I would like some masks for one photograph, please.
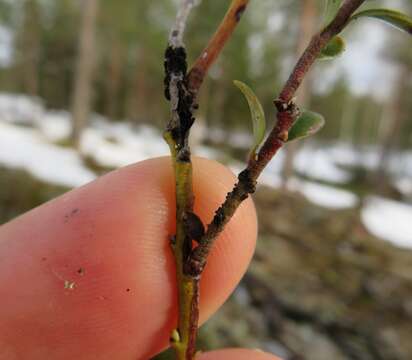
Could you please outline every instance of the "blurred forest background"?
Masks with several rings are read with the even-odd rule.
[[[319,61],[299,93],[298,103],[325,116],[326,126],[316,137],[282,151],[263,174],[262,183],[255,197],[260,219],[260,239],[256,256],[250,271],[222,310],[202,330],[201,347],[240,346],[259,347],[288,359],[412,359],[412,224],[412,41],[409,36],[375,20],[361,20],[344,32],[348,49],[338,60]],[[0,0],[0,224],[72,188],[83,184],[110,170],[150,157],[169,153],[160,135],[169,115],[169,108],[163,96],[163,59],[168,33],[175,16],[177,0]],[[210,73],[201,91],[197,125],[193,132],[193,153],[217,159],[237,171],[241,168],[251,142],[251,124],[247,105],[231,81],[238,79],[252,86],[265,108],[268,121],[274,118],[273,100],[312,33],[318,30],[324,8],[323,0],[254,0],[222,55]],[[201,3],[190,19],[186,40],[190,62],[196,58],[216,28],[230,1],[209,0]],[[370,2],[372,6],[387,5],[412,15],[412,2],[408,0]]]

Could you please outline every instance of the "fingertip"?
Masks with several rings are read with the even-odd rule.
[[[101,359],[120,358],[136,358],[146,359],[166,345],[169,333],[176,320],[176,291],[174,263],[167,237],[174,232],[174,192],[172,168],[170,158],[159,158],[142,162],[114,172],[38,208],[0,228],[0,296],[2,300],[0,311],[0,348],[14,352],[22,358],[36,350],[38,354],[30,358],[88,359],[88,353]],[[246,200],[216,242],[201,283],[201,317],[203,321],[225,301],[245,271],[253,253],[256,236],[256,216],[252,200]],[[234,175],[220,164],[203,159],[194,159],[194,185],[196,200],[195,210],[206,224],[210,221],[216,208],[222,203],[235,181]]]
[[[260,350],[252,349],[224,349],[222,350],[212,351],[201,354],[199,358],[201,360],[282,360],[277,357],[273,355],[264,352]]]

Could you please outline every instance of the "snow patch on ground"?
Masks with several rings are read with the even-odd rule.
[[[162,138],[160,133],[147,126],[142,126],[138,128],[133,128],[129,123],[115,124],[111,124],[105,121],[101,120],[92,127],[87,128],[84,132],[81,142],[81,147],[82,153],[91,157],[99,164],[103,166],[115,168],[127,165],[153,157],[168,154],[168,147]]]
[[[39,99],[23,95],[12,94],[4,93],[0,93],[0,121],[21,124],[32,124],[38,121],[42,116],[44,112],[43,105]]]
[[[46,111],[39,99],[10,94],[0,94],[0,164],[8,167],[24,169],[34,176],[46,182],[72,187],[80,186],[96,178],[96,174],[87,167],[81,155],[73,149],[56,145],[69,137],[71,129],[71,118],[69,113],[64,111]],[[112,123],[99,116],[93,116],[81,139],[81,153],[93,159],[96,163],[109,168],[116,168],[149,158],[168,154],[168,149],[159,131],[147,126],[135,126],[128,122]],[[328,146],[317,147],[308,144],[298,152],[295,165],[298,171],[312,178],[338,183],[344,183],[350,179],[350,173],[338,166],[343,165],[362,165],[372,169],[377,167],[378,152],[376,148],[356,150],[345,144],[337,144]],[[370,197],[367,201],[362,213],[362,220],[372,234],[392,242],[399,246],[412,247],[412,206],[378,197]],[[356,206],[359,201],[356,195],[350,192],[313,182],[294,178],[288,186],[292,190],[301,192],[308,200],[321,206],[334,209],[342,209]],[[393,170],[397,186],[402,192],[412,193],[412,151],[394,156],[397,167]],[[281,151],[264,171],[259,182],[278,189],[281,185],[281,169],[285,154]],[[220,154],[215,150],[202,145],[193,153],[210,158],[218,158]],[[239,148],[248,142],[240,132],[232,139]],[[233,162],[229,166],[238,174],[246,165],[242,162]]]
[[[66,139],[70,136],[71,128],[71,118],[70,114],[66,111],[50,111],[42,113],[42,116],[37,118],[35,125],[39,130],[45,137],[45,138],[51,142],[57,142],[62,141]]]
[[[335,161],[336,158],[330,154],[331,148],[327,147],[318,149],[307,146],[297,154],[294,165],[296,170],[300,173],[312,178],[339,184],[348,182],[351,178],[350,173],[338,167]]]
[[[80,146],[81,154],[72,148],[59,146],[57,143],[68,139],[71,131],[71,118],[70,113],[63,111],[46,111],[40,100],[23,95],[7,94],[0,94],[0,164],[10,167],[24,169],[34,176],[46,182],[71,187],[76,187],[84,184],[96,178],[96,174],[87,167],[82,156],[90,157],[98,164],[104,167],[115,168],[123,166],[152,157],[168,154],[168,149],[159,132],[147,126],[135,127],[128,123],[112,123],[99,116],[93,116],[90,120],[90,126],[86,128],[82,136]]]
[[[24,169],[33,175],[33,176],[46,182],[70,187],[74,187],[82,185],[94,179],[97,176],[91,171],[85,167],[77,152],[71,149],[59,147],[52,144],[46,143],[40,133],[36,130],[20,127],[10,124],[0,123],[0,163],[7,167]]]
[[[411,205],[375,196],[373,197],[369,197],[362,211],[362,221],[370,233],[378,237],[388,241],[398,246],[403,247],[412,248],[412,205]]]
[[[355,207],[359,201],[358,197],[352,193],[348,191],[325,185],[322,185],[314,182],[306,181],[302,181],[297,179],[293,179],[288,186],[290,189],[301,192],[308,200],[320,206],[332,209],[342,209]]]

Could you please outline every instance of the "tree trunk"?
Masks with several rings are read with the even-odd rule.
[[[123,58],[123,49],[121,44],[114,38],[112,42],[108,74],[106,85],[105,115],[109,118],[112,119],[116,118],[118,114],[117,110],[119,94],[119,90],[121,82]]]
[[[39,30],[39,8],[36,0],[26,0],[24,4],[24,21],[22,37],[22,65],[23,87],[26,93],[32,96],[38,96],[38,58],[40,49]]]
[[[305,49],[315,31],[315,22],[317,13],[316,6],[316,0],[302,0],[302,7],[300,19],[300,29],[296,52],[299,57]],[[294,165],[294,159],[298,149],[298,145],[295,141],[285,146],[285,158],[282,171],[282,185],[286,186],[289,179],[293,176],[294,170],[293,163]],[[302,107],[308,104],[310,95],[310,87],[307,80],[302,83],[297,93],[297,103]]]
[[[349,90],[343,100],[343,109],[340,120],[340,125],[339,138],[340,142],[347,143],[353,143],[355,140],[355,121],[357,110],[357,102],[353,95]]]
[[[98,0],[89,0],[82,2],[84,5],[79,41],[78,54],[75,77],[74,91],[72,99],[72,115],[73,119],[72,136],[72,140],[77,148],[79,148],[81,134],[87,123],[90,111],[92,94],[93,72],[95,61],[95,31],[98,6]]]
[[[137,58],[135,66],[134,75],[128,94],[126,98],[126,113],[127,117],[137,123],[148,121],[148,114],[149,112],[147,108],[149,105],[148,98],[147,75],[147,63],[146,65],[147,58],[146,49],[139,47],[137,51]]]
[[[379,166],[377,176],[377,180],[383,186],[388,178],[388,171],[390,163],[390,158],[391,154],[397,147],[400,137],[400,131],[402,127],[404,117],[402,113],[402,106],[403,96],[406,92],[405,90],[407,87],[410,74],[410,69],[406,66],[402,66],[397,79],[392,103],[390,105],[390,109],[388,118],[384,120],[386,123],[382,132],[381,149],[379,159]]]

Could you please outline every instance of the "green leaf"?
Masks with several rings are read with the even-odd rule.
[[[412,18],[405,14],[395,10],[387,9],[369,9],[367,10],[361,11],[352,16],[350,20],[355,20],[361,17],[370,17],[378,19],[386,22],[395,27],[408,33],[408,34],[412,34]]]
[[[329,25],[329,23],[333,20],[337,13],[342,3],[342,0],[325,0],[327,1],[326,6],[324,17],[324,22],[325,26]]]
[[[312,135],[319,131],[324,125],[325,121],[323,116],[317,113],[309,111],[303,111],[297,119],[291,128],[288,135],[288,142],[291,141],[304,138]]]
[[[266,127],[265,115],[261,104],[251,88],[242,82],[235,80],[234,83],[241,91],[245,97],[248,103],[250,110],[253,124],[254,140],[253,146],[251,151],[251,155],[255,155],[257,149],[264,139]]]
[[[329,42],[321,51],[318,57],[321,60],[327,60],[335,58],[339,56],[344,52],[346,48],[346,44],[343,38],[339,36],[334,36]]]

